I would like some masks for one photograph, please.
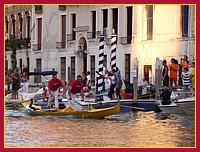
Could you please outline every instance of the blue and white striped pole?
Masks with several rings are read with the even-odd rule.
[[[113,34],[111,36],[111,69],[116,69],[116,48],[117,40],[117,36],[114,32],[114,28],[113,30]]]
[[[105,36],[101,35],[99,37],[99,71],[98,71],[100,75],[103,75],[103,67],[104,53],[104,37]],[[100,76],[98,80],[98,93],[102,94],[103,88],[103,77]],[[102,96],[101,94],[100,96]]]

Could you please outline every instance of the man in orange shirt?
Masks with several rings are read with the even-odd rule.
[[[170,71],[170,89],[172,89],[173,81],[175,86],[177,89],[177,79],[178,65],[178,61],[176,59],[172,58],[171,60]]]

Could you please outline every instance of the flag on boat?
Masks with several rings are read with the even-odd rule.
[[[117,40],[117,36],[118,35],[114,34],[114,28],[113,30],[113,34],[111,36],[111,69],[116,69],[116,46],[117,42],[116,44]]]

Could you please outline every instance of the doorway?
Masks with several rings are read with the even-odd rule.
[[[82,56],[80,58],[80,62],[78,63],[82,64],[82,67],[80,67],[81,69],[79,70],[82,70],[78,72],[87,72],[87,52],[86,54],[87,50],[87,46],[86,39],[83,37],[82,36],[79,40],[79,47],[82,54]]]
[[[149,84],[152,84],[152,65],[144,65],[144,76],[147,80]]]

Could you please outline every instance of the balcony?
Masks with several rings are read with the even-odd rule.
[[[101,35],[101,31],[94,31],[92,32],[87,32],[87,39],[92,39],[97,38]]]
[[[35,5],[35,13],[38,14],[42,14],[42,5]]]
[[[71,41],[75,40],[75,34],[67,34],[67,41]]]
[[[66,5],[59,5],[59,10],[64,11],[66,10]]]
[[[132,36],[128,36],[126,37],[120,37],[120,42],[122,45],[131,44],[131,43],[133,39],[133,37]]]
[[[64,42],[56,42],[56,47],[57,49],[61,49],[65,48],[66,43]]]
[[[5,41],[5,50],[7,51],[11,51],[13,47],[14,50],[14,48],[19,49],[26,48],[30,48],[30,38],[26,38],[22,39],[10,39]]]
[[[33,44],[32,47],[33,51],[37,51],[41,50],[41,44]]]

